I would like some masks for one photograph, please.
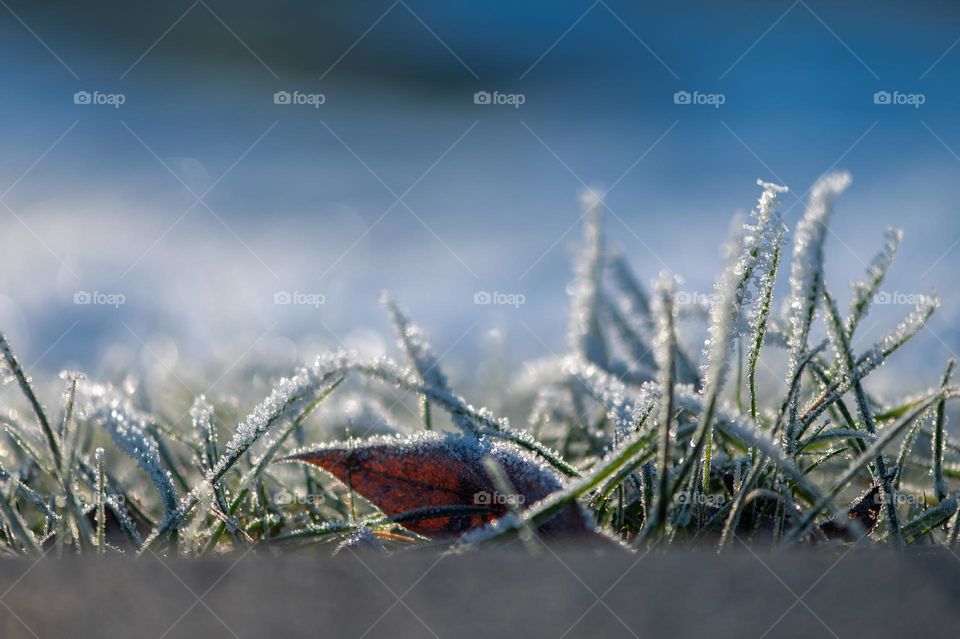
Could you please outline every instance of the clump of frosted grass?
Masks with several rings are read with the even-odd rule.
[[[5,441],[0,468],[0,553],[38,555],[43,547],[107,554],[154,552],[198,556],[268,547],[275,551],[316,545],[332,552],[395,551],[429,541],[403,524],[478,507],[469,502],[388,515],[354,495],[350,485],[316,469],[273,464],[298,447],[365,454],[414,474],[432,455],[460,450],[464,467],[487,476],[505,493],[534,477],[544,489],[490,524],[467,532],[453,547],[463,549],[520,540],[536,548],[533,530],[573,505],[589,514],[582,535],[606,535],[636,550],[671,543],[706,543],[726,550],[733,539],[760,544],[955,546],[960,540],[960,449],[945,426],[960,388],[952,384],[952,362],[903,397],[873,396],[865,383],[922,329],[940,304],[928,295],[881,339],[860,350],[857,332],[893,262],[903,234],[890,229],[864,275],[854,283],[845,316],[827,284],[825,258],[834,201],[849,185],[849,175],[835,172],[815,184],[788,254],[783,250],[787,230],[776,209],[784,187],[761,181],[758,202],[747,222],[736,221],[709,308],[677,308],[679,276],[663,275],[649,291],[621,248],[607,249],[601,196],[590,190],[582,196],[585,233],[571,283],[567,349],[524,364],[486,396],[469,399],[454,388],[423,328],[384,295],[404,365],[389,356],[362,358],[353,352],[331,351],[277,381],[244,418],[237,408],[250,393],[243,387],[210,397],[141,396],[66,374],[57,420],[53,421],[6,339],[0,336],[0,360],[5,381],[17,383],[27,410],[12,406],[0,416]],[[789,292],[780,314],[775,292],[787,259]],[[882,508],[863,502],[879,494]],[[143,472],[128,472],[131,458]]]

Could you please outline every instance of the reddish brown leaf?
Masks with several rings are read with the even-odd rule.
[[[449,434],[426,432],[410,438],[379,437],[368,440],[330,443],[299,451],[285,459],[313,464],[328,472],[390,516],[431,508],[457,506],[474,507],[471,512],[444,514],[404,521],[404,526],[413,531],[431,537],[458,536],[467,530],[498,518],[508,511],[511,498],[522,510],[561,488],[561,481],[546,465],[514,445],[502,441]],[[587,529],[577,507],[573,506],[543,526],[540,531],[555,534]],[[483,466],[485,457],[491,457],[501,465],[518,495],[500,495]]]

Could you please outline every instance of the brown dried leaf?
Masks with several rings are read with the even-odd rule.
[[[435,507],[450,506],[469,506],[472,511],[405,521],[404,527],[429,537],[451,537],[494,520],[508,512],[512,503],[522,509],[544,498],[562,487],[560,478],[547,466],[518,447],[503,441],[434,432],[424,432],[411,437],[376,437],[371,439],[329,443],[298,451],[282,460],[305,462],[322,468],[372,503],[389,516]],[[517,495],[501,495],[482,465],[485,457],[491,457],[502,467]],[[556,517],[543,528],[552,533],[587,529],[575,508]]]

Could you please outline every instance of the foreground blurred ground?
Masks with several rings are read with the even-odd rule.
[[[0,579],[0,635],[4,637],[273,637],[296,636],[376,637],[671,637],[718,636],[775,637],[954,636],[960,620],[960,559],[943,553],[897,555],[863,550],[846,554],[843,549],[793,553],[777,557],[740,547],[739,552],[719,558],[709,551],[640,555],[543,550],[537,557],[503,552],[443,557],[426,551],[391,557],[343,552],[336,558],[247,554],[190,563],[167,559],[121,560],[19,560],[2,563]]]

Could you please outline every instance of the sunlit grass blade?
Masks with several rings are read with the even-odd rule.
[[[947,421],[946,412],[946,399],[944,395],[937,403],[934,425],[932,473],[933,471],[933,485],[935,497],[939,500],[944,500],[948,493],[948,487],[944,477],[944,452],[946,436],[945,427]],[[941,381],[941,388],[945,389],[948,385],[956,364],[955,360],[951,359]]]
[[[822,285],[827,321],[828,335],[833,345],[842,375],[848,378],[852,377],[855,364],[853,354],[847,336],[844,324],[840,318],[838,309],[826,286]],[[895,543],[902,543],[902,539],[894,480],[887,468],[882,452],[876,458],[874,463],[886,514],[886,520],[891,537]],[[859,415],[868,433],[876,437],[877,431],[875,420],[862,385],[858,379],[853,384]]]
[[[812,187],[806,211],[797,227],[794,239],[790,279],[790,296],[787,303],[789,327],[789,361],[786,378],[788,386],[795,376],[801,360],[808,349],[808,338],[821,295],[820,288],[823,282],[824,246],[834,201],[850,184],[850,176],[846,173],[832,173],[823,177]],[[795,454],[798,429],[797,416],[798,407],[795,400],[791,405],[785,435],[785,443],[789,454]]]
[[[677,284],[673,278],[663,277],[658,285],[655,312],[658,325],[655,344],[658,367],[658,379],[661,389],[659,420],[657,462],[658,476],[653,515],[645,524],[646,534],[660,535],[666,527],[670,496],[670,443],[671,425],[674,415],[674,387],[676,376],[676,347],[675,312],[674,303]]]

